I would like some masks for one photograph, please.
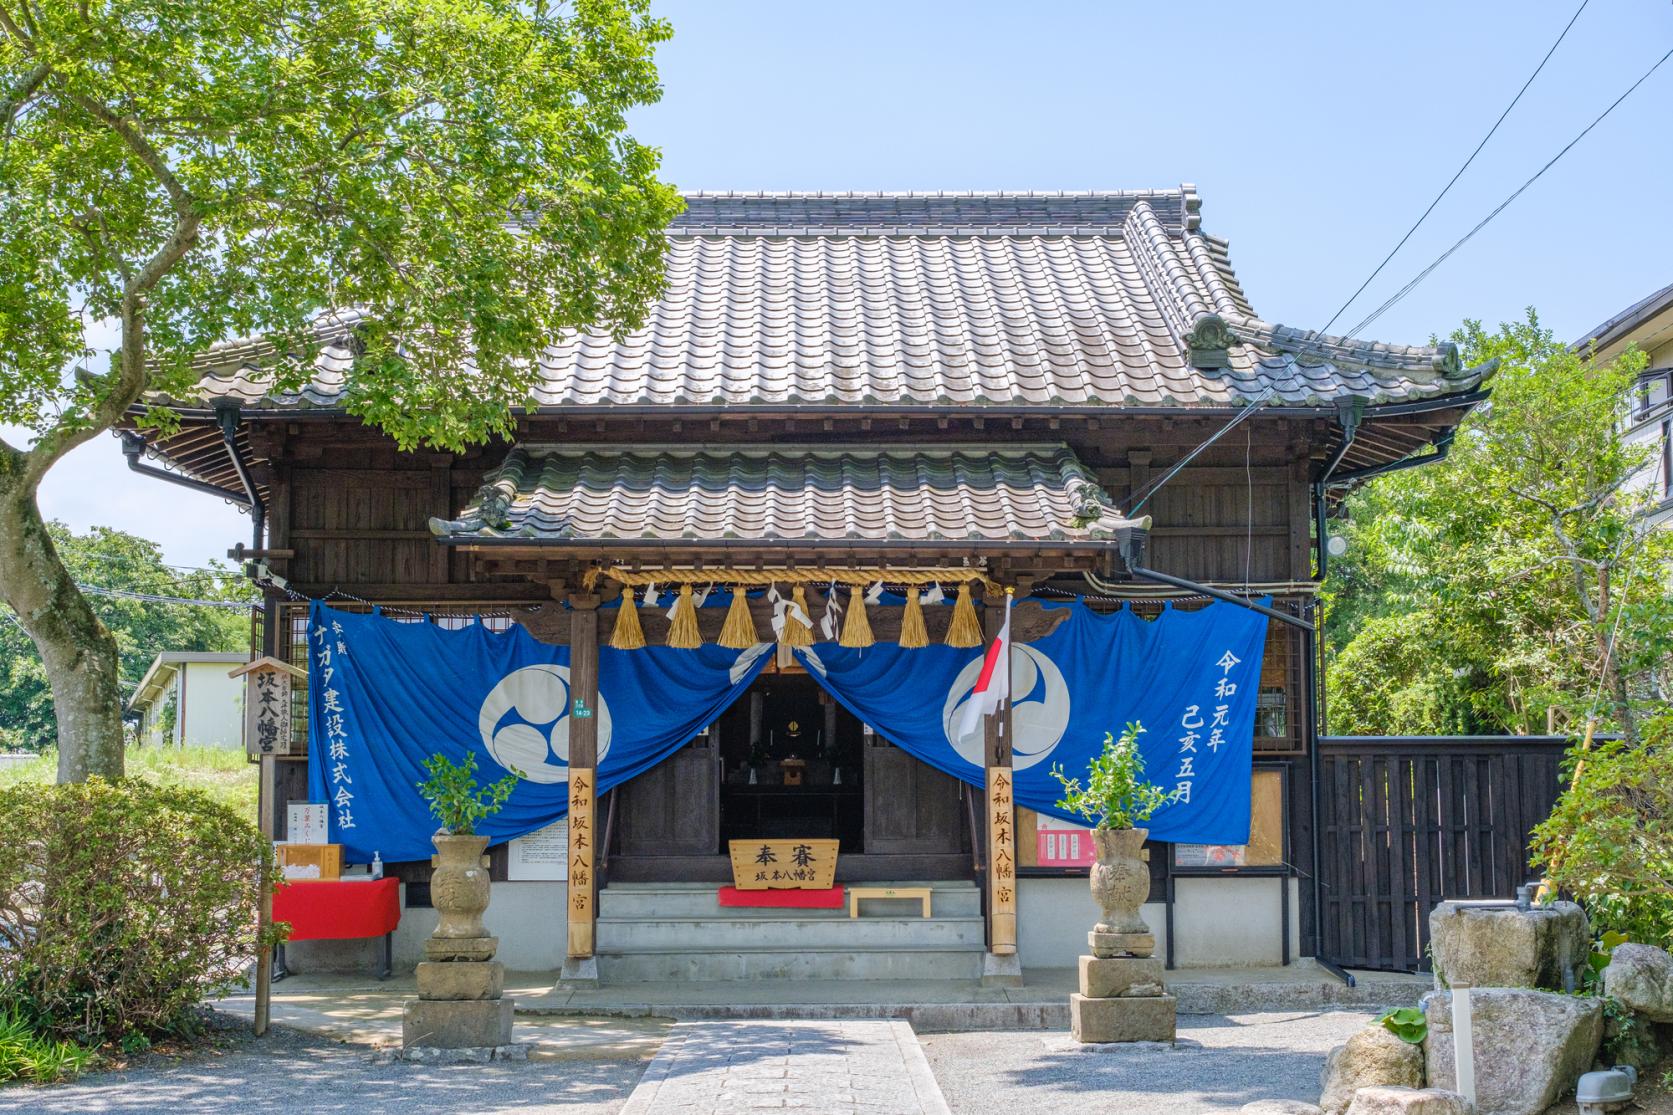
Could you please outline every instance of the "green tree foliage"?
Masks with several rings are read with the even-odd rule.
[[[1673,947],[1673,714],[1647,720],[1640,741],[1601,741],[1588,753],[1571,755],[1571,762],[1583,763],[1579,776],[1560,798],[1550,817],[1535,830],[1533,856],[1553,885],[1583,901],[1597,926],[1625,934],[1631,940]]]
[[[436,753],[424,761],[424,768],[429,777],[417,785],[420,794],[429,804],[431,813],[438,819],[442,831],[454,835],[473,835],[476,824],[499,812],[519,782],[521,775],[515,771],[484,787],[475,778],[477,767],[474,754],[467,754],[462,764],[454,764],[444,754]]]
[[[189,1007],[241,984],[251,957],[276,940],[279,927],[259,929],[258,912],[262,883],[278,881],[272,846],[254,825],[197,791],[130,778],[115,784],[96,778],[79,784],[11,786],[0,791],[0,890],[0,998],[26,1016],[37,1031],[91,1045],[178,1030],[189,1023]]]
[[[1119,738],[1107,732],[1102,753],[1091,760],[1086,784],[1067,776],[1060,765],[1054,764],[1050,772],[1063,788],[1063,798],[1057,802],[1059,808],[1076,813],[1100,829],[1132,829],[1145,822],[1160,808],[1172,800],[1172,796],[1144,778],[1144,761],[1138,746],[1138,736],[1146,730],[1137,722],[1129,723]]]
[[[246,582],[228,569],[175,570],[164,564],[159,546],[142,538],[99,526],[79,536],[57,522],[49,524],[50,537],[73,579],[88,587],[92,609],[116,641],[124,696],[130,694],[155,656],[163,650],[240,651],[251,645],[249,611],[147,601],[109,592],[230,603],[251,601],[255,596]],[[0,604],[0,750],[43,751],[56,745],[56,732],[51,691],[39,652],[10,611]]]
[[[118,422],[150,397],[192,398],[196,356],[221,339],[259,333],[278,344],[273,383],[282,390],[305,383],[321,318],[353,321],[358,357],[347,387],[347,406],[401,443],[458,447],[510,429],[512,409],[528,401],[541,348],[575,325],[635,326],[662,283],[663,228],[679,208],[678,195],[655,177],[659,155],[625,135],[625,113],[660,96],[652,52],[670,29],[636,0],[426,0],[0,0],[0,420],[29,430],[29,447],[0,444],[0,591],[40,647],[58,713],[62,779],[122,772],[117,648],[65,571],[35,503],[40,477],[69,450]],[[118,322],[122,346],[107,368],[67,366],[86,359],[83,323],[91,318]],[[152,410],[143,420],[166,426],[168,413]]]
[[[1445,463],[1386,476],[1357,491],[1347,500],[1347,554],[1333,562],[1326,590],[1328,652],[1327,703],[1330,731],[1350,734],[1543,733],[1552,705],[1565,726],[1597,714],[1606,728],[1632,735],[1640,714],[1667,701],[1673,655],[1673,534],[1643,530],[1642,515],[1654,498],[1642,481],[1652,464],[1650,447],[1628,445],[1622,435],[1641,356],[1633,352],[1602,365],[1556,341],[1532,313],[1491,333],[1473,321],[1453,335],[1469,364],[1499,358],[1491,399],[1465,420]]]

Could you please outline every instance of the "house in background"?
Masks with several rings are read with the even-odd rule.
[[[137,741],[146,746],[176,745],[241,748],[242,740],[244,681],[229,676],[229,671],[249,661],[246,653],[234,652],[163,651],[153,660],[128,703],[128,716],[138,718]]]
[[[1586,334],[1572,347],[1581,352],[1595,344],[1595,357],[1601,362],[1612,360],[1633,344],[1648,356],[1647,365],[1639,377],[1629,418],[1628,441],[1655,445],[1654,465],[1639,482],[1650,486],[1658,502],[1651,513],[1650,523],[1663,526],[1673,525],[1673,285],[1669,285],[1637,302]]]

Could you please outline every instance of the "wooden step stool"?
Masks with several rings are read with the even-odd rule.
[[[863,899],[916,899],[922,902],[922,918],[931,918],[931,887],[922,887],[849,887],[849,918],[858,918],[858,904]]]

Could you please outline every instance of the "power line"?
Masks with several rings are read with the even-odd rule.
[[[1319,332],[1326,333],[1334,323],[1382,271],[1423,223],[1468,168],[1490,140],[1543,69],[1590,1],[1583,0],[1575,12],[1527,80],[1469,156],[1414,223],[1368,277],[1331,317]]]
[[[1671,48],[1636,81],[1531,177],[1468,232],[1425,268],[1414,278],[1345,335],[1350,338],[1355,336],[1405,297],[1460,248],[1484,228],[1563,157],[1664,64],[1673,53]]]
[[[256,602],[218,601],[162,595],[81,584],[77,584],[78,589],[93,595],[153,603],[196,606],[235,610],[249,610],[258,606]]]

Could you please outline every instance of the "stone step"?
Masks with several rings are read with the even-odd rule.
[[[748,919],[779,918],[798,920],[833,918],[848,919],[847,905],[837,909],[820,910],[750,907],[720,907],[717,897],[717,883],[614,883],[601,890],[598,897],[600,918],[669,918]],[[980,892],[968,881],[865,883],[855,885],[868,887],[909,886],[931,886],[933,916],[968,917],[980,915]],[[861,904],[861,920],[874,916],[917,916],[922,910],[917,900],[867,900]]]
[[[597,956],[600,981],[604,984],[779,980],[980,980],[984,953],[981,948],[937,949],[865,948],[834,950],[757,950],[747,951],[689,948],[624,952],[610,951],[601,944]]]
[[[596,925],[599,949],[621,952],[677,949],[683,947],[741,950],[797,950],[885,948],[906,949],[982,949],[986,929],[981,917],[891,917],[866,915],[852,920],[845,915],[839,918],[734,917],[706,919],[658,917],[636,918],[600,917]]]

